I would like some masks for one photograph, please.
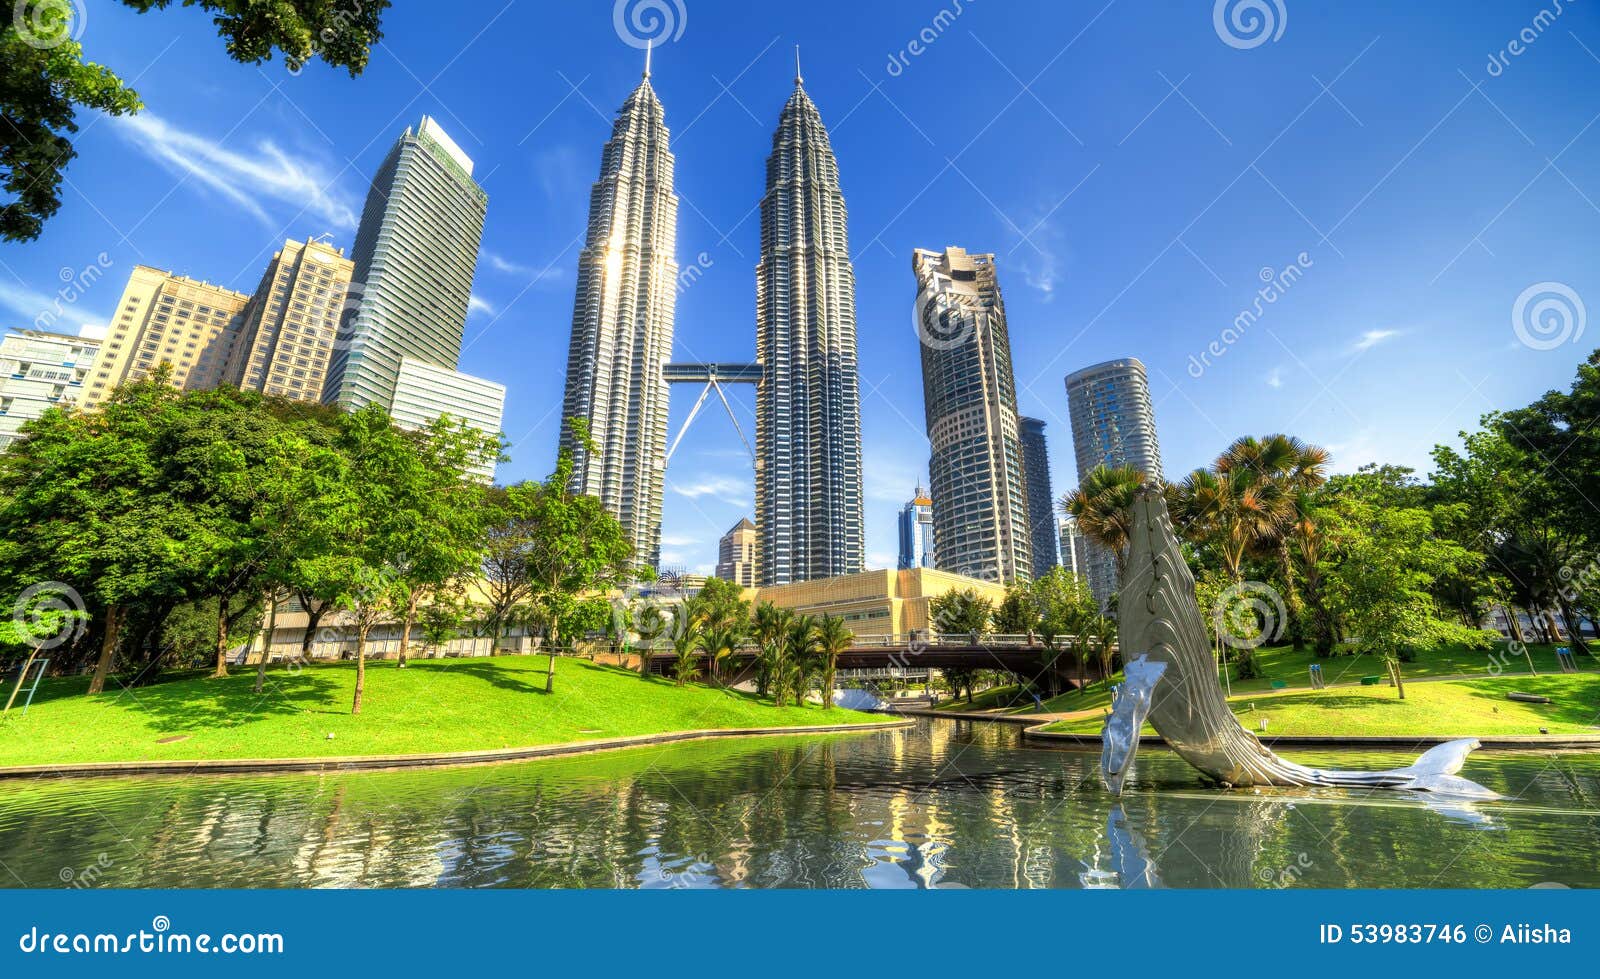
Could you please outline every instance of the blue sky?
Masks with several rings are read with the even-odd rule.
[[[1009,316],[1021,411],[1048,420],[1056,493],[1075,482],[1062,376],[1089,363],[1132,354],[1147,363],[1168,475],[1202,465],[1237,435],[1285,430],[1332,448],[1340,470],[1379,460],[1427,468],[1428,450],[1494,407],[1515,407],[1568,380],[1600,329],[1546,350],[1518,341],[1512,311],[1530,286],[1552,282],[1600,303],[1600,15],[1591,4],[1502,3],[1257,1],[1274,22],[1267,38],[1217,25],[1211,0],[817,2],[795,5],[656,0],[673,22],[653,64],[677,159],[680,265],[704,268],[678,301],[678,359],[751,358],[763,164],[800,44],[807,86],[830,128],[848,204],[857,279],[869,565],[893,562],[894,514],[927,467],[910,251],[951,245],[996,253]],[[619,31],[612,1],[397,3],[367,72],[356,81],[317,64],[292,77],[279,61],[258,67],[230,63],[205,16],[187,8],[140,16],[115,3],[87,0],[82,40],[89,55],[134,80],[148,108],[136,120],[84,119],[62,209],[37,243],[0,247],[0,307],[6,327],[30,325],[63,278],[106,255],[112,269],[59,324],[104,323],[132,264],[159,265],[248,292],[282,239],[327,233],[348,247],[368,179],[397,133],[427,112],[471,155],[491,200],[461,369],[508,384],[505,430],[513,445],[502,481],[543,475],[553,462],[576,262],[601,145],[643,62],[626,3]],[[697,421],[669,469],[663,560],[709,571],[718,535],[753,510],[749,460],[721,409]],[[1299,262],[1304,272],[1240,337],[1223,336],[1269,275]],[[698,392],[674,390],[674,431]],[[734,402],[750,434],[754,399],[742,390]],[[1225,352],[1197,371],[1193,362],[1216,340]]]

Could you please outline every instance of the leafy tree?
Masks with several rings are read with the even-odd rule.
[[[1440,617],[1430,590],[1436,578],[1471,566],[1479,557],[1459,545],[1436,536],[1430,515],[1425,509],[1385,507],[1347,497],[1329,509],[1326,518],[1332,553],[1323,561],[1330,602],[1357,636],[1362,650],[1383,658],[1401,699],[1405,699],[1399,664],[1409,649],[1449,642],[1484,648],[1493,645],[1494,635]]]
[[[1036,633],[1039,623],[1039,614],[1034,597],[1028,584],[1019,582],[1008,587],[1001,603],[993,614],[995,632],[1007,635],[1022,635]]]
[[[778,607],[769,602],[761,602],[755,607],[750,634],[752,639],[757,643],[759,660],[757,680],[758,695],[765,696],[783,672],[786,649],[785,640],[793,615],[791,610]]]
[[[1060,693],[1058,680],[1060,656],[1070,644],[1078,643],[1081,650],[1080,635],[1086,618],[1099,612],[1092,593],[1083,577],[1062,567],[1055,567],[1029,585],[1029,593],[1036,610],[1038,631],[1046,650],[1044,660],[1052,696]]]
[[[700,648],[705,652],[710,670],[710,677],[714,685],[719,685],[723,682],[721,673],[723,660],[730,658],[738,649],[744,638],[743,623],[736,621],[712,621],[700,631]]]
[[[702,641],[698,628],[692,623],[686,623],[672,636],[672,648],[675,656],[674,665],[675,685],[680,687],[693,680],[698,670],[698,656]]]
[[[14,4],[15,14],[0,21],[0,118],[0,173],[8,199],[0,209],[0,239],[29,241],[38,237],[44,222],[59,210],[64,167],[76,154],[69,136],[77,131],[76,115],[80,107],[121,116],[144,108],[139,96],[109,68],[85,60],[75,35],[75,4],[62,0]],[[367,64],[370,47],[380,39],[379,21],[391,0],[184,0],[183,6],[197,6],[211,14],[231,59],[257,65],[280,51],[291,70],[297,70],[315,56],[356,76]],[[172,0],[122,0],[125,5],[142,13],[168,7]]]
[[[785,648],[775,701],[781,706],[786,695],[792,698],[796,706],[803,706],[806,691],[816,667],[818,644],[818,620],[812,615],[794,615],[789,619],[788,628],[784,641]]]
[[[988,632],[994,609],[992,600],[981,596],[972,588],[950,590],[932,599],[929,608],[931,621],[939,633],[949,635],[980,635]]]

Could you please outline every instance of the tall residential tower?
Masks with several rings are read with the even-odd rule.
[[[676,288],[675,231],[678,200],[673,191],[674,166],[662,105],[652,87],[648,61],[643,78],[621,107],[601,156],[600,174],[592,188],[586,242],[580,255],[563,412],[563,445],[574,453],[573,490],[595,496],[623,524],[640,563],[656,566],[659,556],[668,412],[668,388],[662,369],[672,349]],[[592,451],[576,440],[567,423],[572,417],[586,420]]]
[[[761,254],[757,269],[757,353],[763,369],[757,392],[757,441],[756,505],[761,551],[758,576],[763,585],[778,585],[859,572],[864,566],[864,531],[854,275],[848,247],[847,214],[835,157],[818,111],[804,89],[797,65],[796,87],[782,110],[766,166],[766,191],[761,203]]]
[[[1150,481],[1159,482],[1163,477],[1158,442],[1144,364],[1133,357],[1092,365],[1065,377],[1079,482],[1098,466],[1129,467],[1143,472]],[[1118,588],[1115,555],[1091,544],[1089,548],[1088,575],[1091,588],[1102,607]]]
[[[927,433],[932,447],[930,468],[938,569],[1001,582],[1030,579],[1033,569],[1027,490],[1007,321],[992,254],[972,254],[952,246],[942,252],[918,249],[913,254],[913,269],[918,285],[917,314],[919,326]]]
[[[408,128],[392,147],[369,190],[352,253],[354,267],[349,297],[356,314],[342,323],[321,398],[351,410],[375,403],[391,409],[403,357],[452,371],[457,368],[488,198],[472,177],[473,162],[430,117],[424,116],[416,130]]]

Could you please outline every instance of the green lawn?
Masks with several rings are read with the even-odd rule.
[[[84,695],[87,677],[45,681],[25,719],[17,709],[0,726],[0,765],[139,760],[262,758],[418,753],[505,748],[691,729],[789,726],[881,720],[872,715],[836,708],[826,712],[815,706],[776,708],[747,695],[695,685],[678,688],[672,682],[574,658],[558,658],[554,693],[544,694],[546,656],[414,661],[403,671],[390,662],[369,663],[362,715],[349,714],[355,672],[352,663],[316,665],[294,672],[274,667],[264,696],[253,694],[254,668],[221,680],[191,675],[132,690],[110,690],[94,699]]]
[[[1271,692],[1273,680],[1284,682],[1288,689],[1309,688],[1308,668],[1313,662],[1321,662],[1326,684],[1358,684],[1363,676],[1387,675],[1383,662],[1375,657],[1343,655],[1319,659],[1309,648],[1298,652],[1289,646],[1259,648],[1254,654],[1263,676],[1249,680],[1231,680],[1232,693]],[[1529,676],[1525,657],[1508,658],[1504,645],[1485,651],[1448,645],[1419,653],[1415,662],[1402,664],[1402,675],[1408,680],[1461,675],[1487,675],[1491,666],[1498,666],[1501,677]],[[1043,708],[1035,711],[1031,699],[1024,696],[1016,705],[1005,710],[1010,713],[1067,713],[1086,710],[1100,711],[1110,707],[1110,695],[1106,684],[1096,681],[1084,693],[1070,692],[1044,701]],[[1004,687],[979,694],[970,708],[963,702],[942,704],[940,709],[963,710],[994,710],[1015,694],[1015,687]],[[1529,646],[1533,661],[1541,676],[1559,673],[1553,645]],[[1600,660],[1575,652],[1576,665],[1582,672],[1600,672]],[[1117,684],[1123,678],[1117,672],[1110,681]],[[1491,661],[1490,653],[1499,659]]]
[[[1386,685],[1271,694],[1247,694],[1230,699],[1230,708],[1248,730],[1259,732],[1259,721],[1267,719],[1269,735],[1426,735],[1449,736],[1538,735],[1542,726],[1551,734],[1600,734],[1600,675],[1593,672],[1574,675],[1510,676],[1468,680],[1448,680],[1407,684],[1405,701],[1397,698],[1394,690]],[[1056,722],[1043,730],[1098,734],[1104,726],[1103,714]],[[1510,690],[1549,696],[1554,703],[1542,706],[1505,699]]]

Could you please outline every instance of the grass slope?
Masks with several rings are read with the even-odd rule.
[[[254,668],[220,680],[191,675],[140,688],[84,697],[87,677],[45,681],[25,719],[16,710],[0,727],[0,765],[142,760],[300,757],[423,753],[516,747],[692,729],[793,726],[878,720],[870,715],[838,708],[825,712],[816,706],[779,708],[740,693],[695,685],[683,686],[579,659],[559,658],[553,694],[544,694],[546,656],[414,661],[403,671],[391,663],[369,663],[362,715],[349,714],[355,675],[353,664],[316,665],[293,673],[274,668],[263,696],[253,694]],[[185,739],[164,745],[157,741],[177,736]]]
[[[1266,718],[1270,735],[1424,735],[1447,736],[1538,735],[1542,726],[1551,734],[1600,734],[1600,673],[1435,681],[1406,685],[1406,700],[1400,700],[1389,686],[1341,688],[1316,691],[1235,696],[1229,704],[1245,728],[1259,733],[1259,722]],[[1100,733],[1104,715],[1097,714],[1051,724],[1043,730],[1077,733]],[[1543,705],[1506,700],[1510,690],[1549,696],[1554,703]]]
[[[1309,688],[1309,665],[1321,662],[1326,684],[1358,684],[1363,676],[1380,675],[1387,681],[1386,667],[1378,657],[1345,655],[1318,659],[1310,649],[1297,651],[1288,645],[1257,649],[1254,654],[1263,676],[1249,680],[1231,680],[1233,694],[1271,692],[1273,680],[1286,683],[1288,689]],[[1402,664],[1402,674],[1407,681],[1459,675],[1487,675],[1490,668],[1498,668],[1502,677],[1529,677],[1527,660],[1520,656],[1510,659],[1503,645],[1485,651],[1448,645],[1419,653],[1416,662]],[[979,711],[1001,709],[1008,713],[1068,713],[1087,710],[1098,712],[1111,706],[1108,685],[1096,681],[1083,693],[1071,692],[1044,701],[1042,710],[1035,710],[1031,699],[1009,686],[982,692],[974,697],[974,704],[944,702],[940,709]],[[1560,673],[1553,646],[1529,646],[1533,662],[1541,676]],[[1600,673],[1600,661],[1582,654],[1574,654],[1579,671]],[[1112,684],[1122,681],[1120,672],[1112,676]]]

